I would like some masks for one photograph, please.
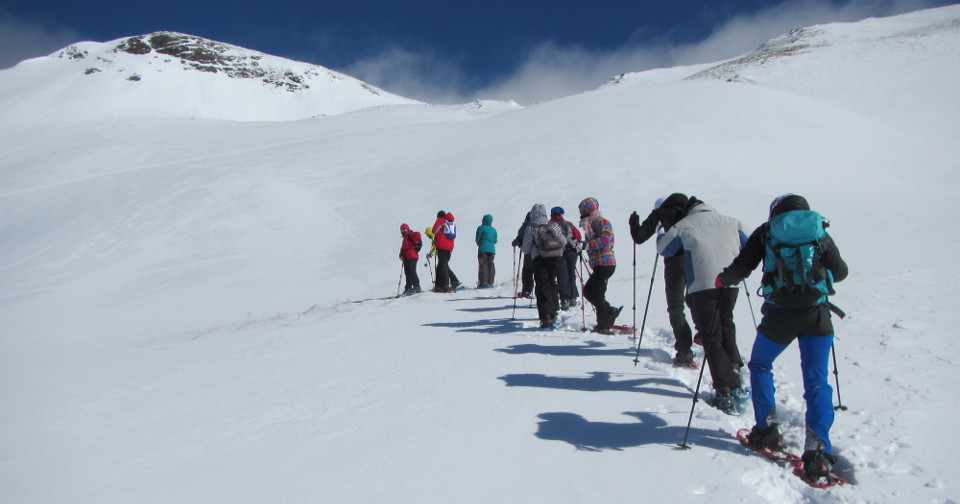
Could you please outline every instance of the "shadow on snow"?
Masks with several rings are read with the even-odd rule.
[[[550,412],[537,415],[542,421],[538,422],[537,438],[546,440],[567,442],[579,450],[597,452],[605,450],[619,450],[653,444],[668,445],[675,446],[683,441],[686,427],[682,425],[669,425],[666,421],[651,413],[643,412],[624,412],[623,414],[636,418],[639,422],[627,423],[591,422],[577,414],[566,412]],[[748,451],[735,442],[729,433],[693,427],[690,431],[687,445],[699,446],[738,453],[742,453]]]
[[[589,372],[590,377],[553,377],[540,374],[512,374],[499,377],[509,387],[535,387],[594,392],[609,391],[636,392],[678,398],[692,398],[693,391],[679,380],[660,377],[623,380],[611,380],[610,372]],[[682,390],[670,390],[662,388],[664,386],[676,387]]]
[[[455,329],[458,332],[472,332],[492,334],[514,333],[524,331],[525,329],[521,320],[517,320],[505,319],[485,319],[463,322],[442,322],[423,324],[424,327],[431,327]]]
[[[633,357],[637,354],[635,347],[629,347],[613,348],[602,342],[590,339],[582,344],[574,345],[554,345],[522,344],[512,345],[506,348],[494,349],[498,352],[515,355],[528,354],[537,354],[553,356],[606,356]],[[660,349],[641,349],[640,356],[648,358],[656,362],[670,362],[669,354]]]

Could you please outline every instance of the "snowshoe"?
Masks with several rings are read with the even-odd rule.
[[[734,415],[738,414],[736,407],[736,401],[730,389],[726,387],[718,388],[714,393],[714,396],[711,405],[721,411],[728,414]]]
[[[771,452],[783,450],[782,437],[779,432],[778,425],[774,423],[765,428],[761,429],[756,424],[745,437],[744,447],[745,446],[755,451],[765,450]]]
[[[673,363],[674,367],[678,367],[696,369],[699,367],[692,353],[686,354],[677,353],[673,359]]]

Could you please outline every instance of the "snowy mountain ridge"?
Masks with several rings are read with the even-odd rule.
[[[156,32],[102,43],[84,42],[71,45],[48,56],[25,61],[0,73],[0,95],[8,98],[2,118],[29,123],[48,121],[72,121],[110,117],[174,117],[202,119],[252,121],[284,121],[339,114],[376,106],[416,104],[420,102],[398,96],[344,74],[316,65],[294,61],[194,36],[173,32]]]
[[[126,39],[109,52],[114,54],[123,53],[141,56],[148,56],[155,52],[152,58],[167,63],[178,62],[184,70],[194,70],[211,73],[222,72],[231,78],[244,79],[257,79],[264,83],[293,92],[303,91],[311,88],[307,82],[321,75],[322,67],[308,66],[301,72],[285,69],[281,70],[275,65],[269,66],[261,65],[265,55],[222,43],[174,32],[157,32]],[[92,57],[94,61],[83,71],[87,75],[100,72],[105,68],[125,75],[126,68],[116,68],[117,62],[103,54]],[[72,45],[54,54],[59,59],[86,60],[91,57],[90,49],[82,49],[77,45]],[[361,82],[362,87],[374,95],[380,95],[383,91]],[[343,79],[345,75],[327,70],[327,79]],[[144,77],[138,73],[131,73],[124,78],[133,81],[140,81]]]

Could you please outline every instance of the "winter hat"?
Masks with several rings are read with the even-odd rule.
[[[657,215],[660,222],[664,229],[668,229],[678,222],[686,216],[686,207],[689,202],[687,196],[681,193],[674,193],[660,200],[660,204],[656,208]]]
[[[401,232],[409,231],[410,229],[409,225],[405,223],[404,223],[400,225],[400,228]]]
[[[454,215],[451,213],[445,213],[443,217],[447,220],[447,221],[452,222],[455,220]]]
[[[554,215],[564,215],[564,210],[562,207],[556,206],[551,209],[551,216]]]
[[[445,217],[446,214],[447,213],[442,210],[437,213],[437,218],[441,218]]]
[[[583,199],[578,207],[582,217],[588,216],[592,216],[594,213],[599,211],[599,204],[597,199],[592,197]]]
[[[530,212],[531,220],[530,219],[531,224],[538,225],[543,225],[548,223],[548,218],[547,211],[545,205],[541,204],[534,204]]]
[[[681,193],[674,193],[665,198],[660,206],[661,208],[665,208],[677,210],[681,210],[685,208],[689,201],[688,197]]]
[[[796,194],[788,193],[775,198],[771,203],[770,208],[770,219],[785,212],[796,210],[810,210],[809,204],[805,198]]]

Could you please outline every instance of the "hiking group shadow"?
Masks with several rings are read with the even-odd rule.
[[[660,377],[620,380],[612,380],[610,372],[590,372],[588,377],[557,377],[540,374],[512,374],[499,377],[509,387],[535,387],[576,391],[599,392],[608,391],[635,392],[677,398],[692,398],[693,391],[686,385],[675,379]],[[675,389],[663,388],[664,386],[677,388]]]
[[[525,330],[523,321],[503,318],[498,319],[483,319],[461,322],[440,322],[423,324],[423,327],[430,327],[454,329],[457,332],[472,332],[488,334],[500,334],[521,332]]]
[[[541,420],[535,435],[540,439],[554,441],[561,441],[571,444],[579,450],[597,452],[605,450],[621,450],[653,444],[679,446],[684,440],[687,427],[680,425],[669,425],[666,421],[651,413],[645,412],[626,412],[622,414],[635,418],[638,422],[625,423],[595,422],[588,421],[580,415],[567,412],[549,412],[538,415]],[[693,427],[687,436],[687,445],[699,446],[737,453],[747,453],[745,449],[729,435],[720,431]]]
[[[535,354],[554,356],[572,356],[579,357],[604,356],[627,357],[636,357],[638,352],[632,347],[612,347],[602,341],[589,340],[580,344],[570,345],[555,345],[521,344],[495,349],[495,351],[512,355]],[[669,354],[661,349],[641,349],[639,357],[646,357],[657,362],[670,360]]]

